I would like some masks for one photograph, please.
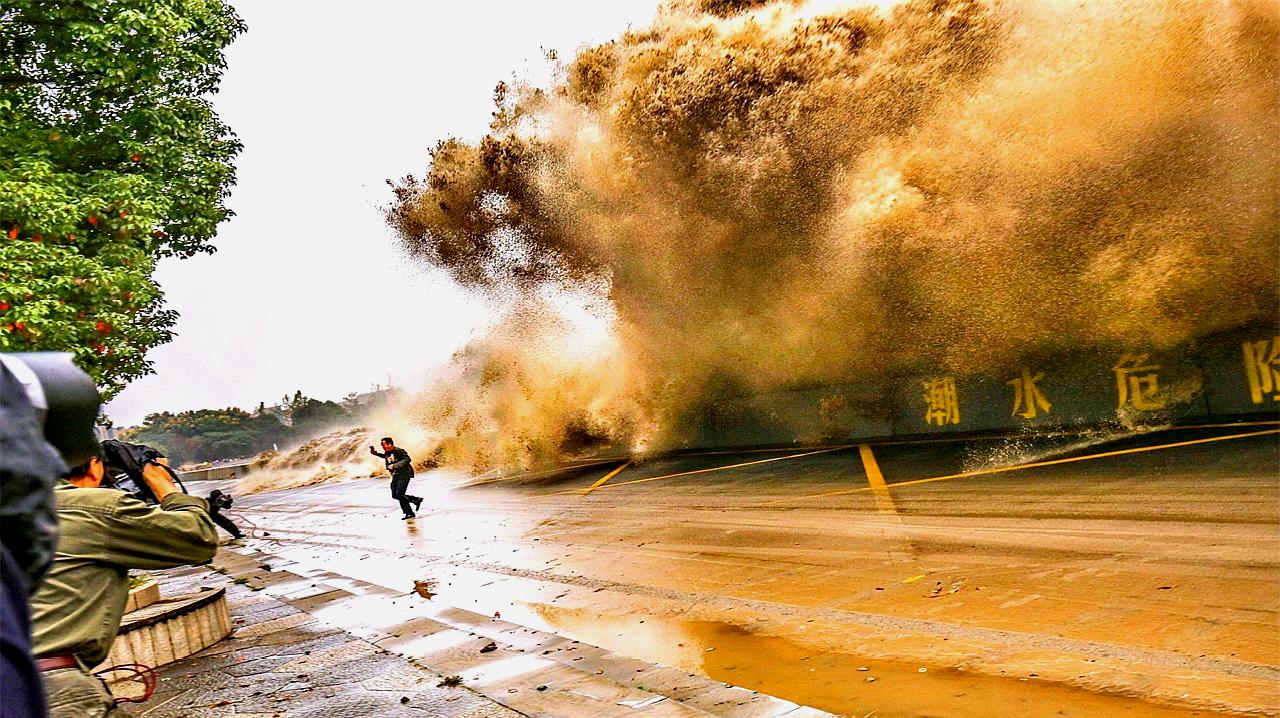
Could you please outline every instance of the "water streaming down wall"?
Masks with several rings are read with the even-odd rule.
[[[731,408],[757,397],[801,397],[795,411],[817,426],[763,432],[801,441],[851,422],[902,431],[913,404],[957,396],[960,421],[945,412],[917,429],[979,428],[1022,419],[1135,416],[1213,400],[1202,379],[1176,378],[1177,354],[1274,338],[1280,282],[1280,94],[1277,90],[1280,5],[1263,1],[1141,0],[1126,3],[929,1],[854,3],[721,1],[668,3],[649,27],[579,51],[550,87],[499,85],[492,132],[474,145],[451,139],[437,146],[425,175],[400,180],[388,217],[410,252],[504,307],[494,330],[460,353],[450,374],[418,398],[407,418],[451,462],[475,468],[536,462],[608,442],[647,451],[689,445],[715,415],[770,416]],[[1139,408],[1127,408],[1116,393],[1134,379]],[[1152,392],[1152,364],[1163,395]]]

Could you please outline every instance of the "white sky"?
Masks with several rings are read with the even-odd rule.
[[[237,215],[220,227],[215,255],[163,262],[156,273],[171,308],[180,311],[175,340],[152,351],[156,373],[134,382],[106,407],[117,425],[134,425],[150,412],[270,404],[298,388],[310,396],[333,400],[377,383],[413,381],[441,365],[485,320],[485,308],[440,276],[428,273],[399,255],[379,209],[392,197],[384,179],[424,173],[429,148],[447,135],[476,140],[488,127],[494,84],[513,75],[545,77],[542,48],[556,49],[567,60],[579,46],[612,39],[629,26],[644,27],[652,18],[659,0],[473,0],[469,2],[400,2],[372,0],[356,3],[241,0],[233,3],[250,28],[227,52],[229,66],[214,105],[246,147],[238,160],[238,182],[228,203]]]

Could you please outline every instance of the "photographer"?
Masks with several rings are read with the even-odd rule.
[[[210,561],[216,552],[217,536],[204,499],[181,493],[153,450],[125,445],[150,452],[135,472],[158,503],[157,507],[118,489],[102,487],[104,476],[115,475],[117,467],[107,467],[99,455],[73,470],[54,490],[60,535],[55,556],[49,571],[32,596],[33,651],[42,674],[51,717],[58,718],[123,718],[130,715],[117,707],[104,683],[87,672],[106,658],[122,618],[128,591],[129,569],[160,569]]]

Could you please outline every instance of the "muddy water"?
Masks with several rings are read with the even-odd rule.
[[[643,449],[684,446],[704,404],[723,395],[834,383],[896,371],[983,373],[1036,356],[1107,343],[1168,348],[1257,321],[1275,323],[1280,260],[1275,239],[1280,146],[1277,76],[1280,17],[1275,0],[988,1],[984,0],[782,1],[670,0],[652,23],[580,52],[545,85],[503,84],[490,132],[481,141],[444,140],[431,153],[430,167],[395,184],[387,217],[408,253],[492,301],[493,321],[405,416],[421,417],[403,428],[438,437],[446,464],[474,468],[532,464],[610,442]],[[848,413],[881,416],[890,406],[869,399]]]
[[[788,640],[759,634],[734,624],[709,621],[677,621],[648,616],[601,616],[591,611],[539,604],[528,607],[550,626],[577,639],[638,658],[702,674],[712,678],[843,715],[880,718],[1026,718],[1122,716],[1137,718],[1177,718],[1230,715],[1206,710],[1189,710],[1156,705],[1132,698],[1094,693],[1040,680],[1034,675],[1002,678],[978,674],[954,668],[864,659],[845,653],[819,653]]]

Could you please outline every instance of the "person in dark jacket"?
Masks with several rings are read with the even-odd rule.
[[[31,590],[41,580],[53,559],[58,537],[53,488],[67,467],[59,453],[43,436],[37,407],[33,405],[22,383],[4,362],[0,361],[0,539],[0,681],[5,695],[0,701],[0,718],[42,718],[47,712],[42,684],[31,649],[31,629],[28,603]]]
[[[402,520],[413,519],[416,515],[411,504],[420,509],[422,498],[406,494],[409,483],[415,474],[409,454],[403,449],[396,447],[391,437],[382,437],[381,442],[382,452],[378,452],[371,445],[369,449],[371,454],[384,459],[386,467],[392,478],[390,485],[393,499],[398,501],[403,512]]]
[[[228,532],[237,540],[243,538],[243,534],[239,528],[229,517],[222,515],[221,511],[232,506],[232,496],[219,490],[215,489],[208,496],[209,516],[214,523]]]

